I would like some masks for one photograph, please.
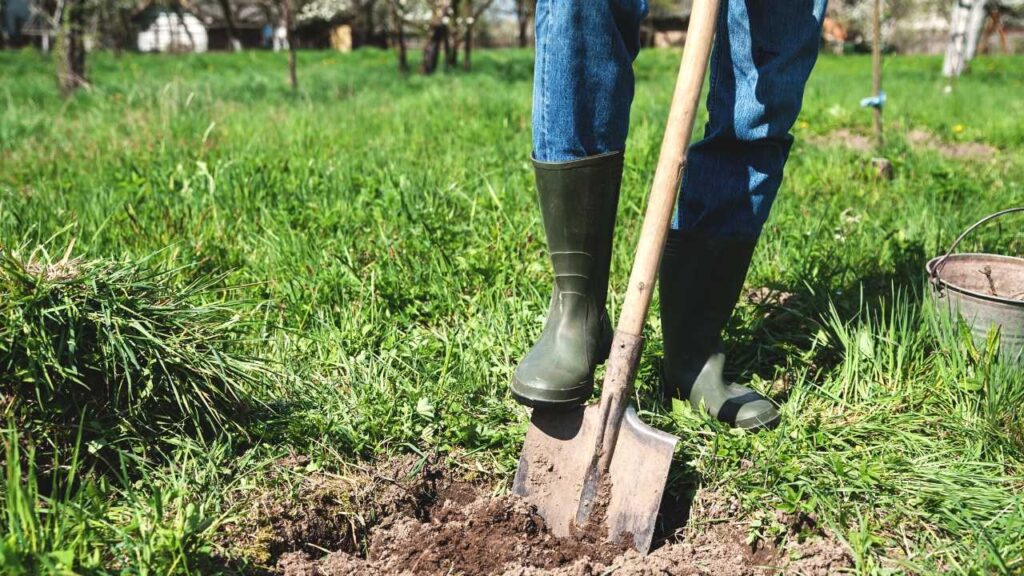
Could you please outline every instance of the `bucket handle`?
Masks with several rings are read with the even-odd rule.
[[[959,245],[969,234],[982,225],[990,221],[1010,213],[1019,212],[1024,212],[1024,206],[1008,208],[986,216],[982,218],[969,227],[958,237],[931,271],[932,282],[935,287],[941,290],[941,286],[938,277],[939,273],[948,259]]]

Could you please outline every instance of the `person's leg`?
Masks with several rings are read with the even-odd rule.
[[[755,0],[724,0],[711,65],[711,88],[708,98],[709,121],[705,128],[705,138],[691,147],[676,214],[663,257],[661,273],[661,302],[665,345],[664,376],[667,391],[689,399],[695,405],[704,405],[712,415],[735,426],[750,428],[773,426],[779,417],[771,403],[745,387],[725,382],[722,375],[721,332],[730,317],[740,294],[753,252],[778,190],[793,139],[789,132],[800,110],[805,85],[817,56],[826,0],[788,0],[766,3]]]
[[[709,121],[705,127],[705,138],[691,147],[674,228],[708,237],[756,239],[768,217],[781,181],[793,138],[789,132],[800,111],[805,86],[818,54],[826,0],[789,0],[767,3],[750,0],[724,0],[711,67],[711,90],[708,96]]]
[[[536,52],[533,110],[533,154],[539,201],[554,274],[553,293],[543,334],[516,369],[511,388],[514,397],[523,404],[553,407],[572,407],[586,401],[592,393],[594,369],[607,353],[611,332],[605,309],[612,240],[633,87],[632,62],[639,49],[639,24],[646,11],[646,0],[538,0],[536,7]]]
[[[632,64],[639,50],[639,25],[647,10],[647,0],[537,0],[535,11],[535,59],[532,126],[534,159],[544,162],[563,162],[609,152],[620,152],[624,149],[634,88]]]

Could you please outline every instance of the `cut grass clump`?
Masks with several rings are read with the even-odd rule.
[[[75,441],[80,424],[91,454],[99,454],[105,445],[115,446],[127,439],[153,438],[172,431],[198,433],[240,428],[253,404],[252,390],[267,372],[262,364],[237,353],[241,322],[237,304],[224,300],[220,277],[201,277],[179,286],[172,280],[181,270],[149,270],[145,262],[63,259],[53,262],[40,250],[25,258],[13,252],[0,252],[0,374],[0,407],[21,431],[24,440],[35,445],[42,454],[65,450]],[[138,454],[145,443],[133,443],[133,452]]]

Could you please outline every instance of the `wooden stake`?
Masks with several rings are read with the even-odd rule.
[[[873,47],[872,51],[873,61],[873,93],[876,98],[880,96],[882,87],[882,55],[881,22],[882,0],[874,0],[873,19]],[[876,149],[881,151],[883,144],[882,106],[878,105],[873,109],[874,121],[874,132]]]

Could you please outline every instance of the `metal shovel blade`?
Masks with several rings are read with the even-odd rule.
[[[513,492],[535,506],[555,536],[566,537],[581,527],[575,525],[584,483],[594,460],[597,431],[601,424],[599,405],[595,404],[569,412],[534,410],[513,484]],[[647,553],[650,547],[670,465],[678,438],[644,424],[630,405],[624,413],[606,483],[608,490],[603,514],[591,515],[590,522],[603,522],[607,537],[612,543],[626,543],[642,553]]]

